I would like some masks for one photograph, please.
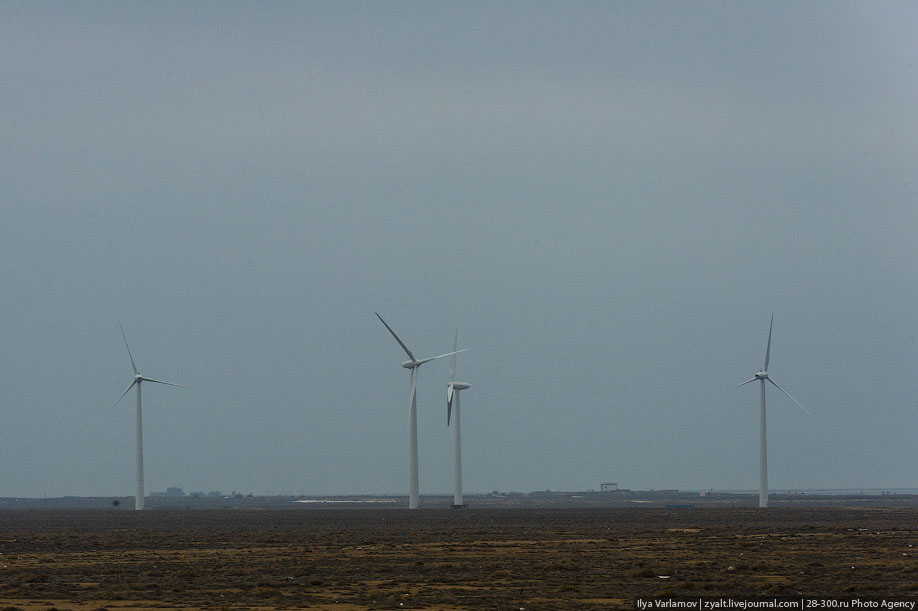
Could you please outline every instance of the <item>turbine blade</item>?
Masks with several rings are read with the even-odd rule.
[[[448,408],[447,419],[447,424],[449,427],[450,421],[451,411],[451,407],[454,391],[454,387],[449,383],[447,394],[447,404]]]
[[[164,381],[154,379],[146,377],[141,377],[142,380],[145,381],[157,383],[183,388],[189,388],[189,387],[182,385]]]
[[[768,380],[777,388],[801,408],[805,412],[812,417],[812,413],[808,411],[808,410],[786,391],[773,380],[769,376]]]
[[[469,349],[464,349],[452,352],[443,354],[436,356],[423,359],[416,361],[419,364],[423,364],[427,362],[456,354],[467,351]]]
[[[456,355],[455,352],[452,356],[450,368],[450,382],[454,382],[455,378]],[[456,331],[454,342],[454,351],[458,351],[458,328]]]
[[[374,312],[382,323],[389,331],[399,344],[404,350],[412,361],[417,361],[414,356],[404,343],[397,335],[392,329],[381,317],[378,313]]]
[[[414,406],[416,407],[416,401],[417,367],[410,369],[411,374],[410,379],[410,392],[408,419],[407,424],[410,431],[411,424],[411,407]]]
[[[119,397],[109,409],[109,411],[115,407],[120,401],[131,389],[136,383],[136,379],[131,382],[131,383]]]
[[[770,325],[769,329],[769,333],[767,347],[766,351],[765,362],[763,370],[767,372],[770,358],[770,345],[771,341],[773,324],[774,314],[772,313]]]
[[[122,334],[131,362],[133,370],[135,374],[139,373],[137,369],[131,354],[126,337],[119,319],[118,321],[119,327],[121,330]]]
[[[754,378],[748,380],[734,386],[726,389],[720,392],[726,392],[752,382],[756,381],[756,380],[755,376]]]

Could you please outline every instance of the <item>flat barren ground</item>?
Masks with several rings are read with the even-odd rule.
[[[282,510],[159,510],[143,512],[94,510],[0,511],[0,609],[138,609],[142,608],[237,609],[586,609],[634,608],[635,598],[657,596],[882,596],[915,599],[918,593],[918,509],[777,508],[773,509],[429,509],[412,512],[402,509],[308,509]]]

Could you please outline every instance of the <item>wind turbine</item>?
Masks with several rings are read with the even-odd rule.
[[[760,384],[760,394],[761,398],[760,409],[760,472],[759,495],[759,507],[764,508],[768,506],[767,459],[766,424],[765,389],[766,381],[770,383],[783,393],[805,412],[811,415],[808,410],[773,380],[767,371],[770,357],[770,347],[774,315],[772,314],[766,351],[764,367],[752,378],[728,389],[730,390],[758,380]]]
[[[188,387],[147,377],[139,373],[132,356],[120,320],[119,324],[134,372],[134,379],[112,406],[113,409],[127,393],[136,385],[136,485],[135,510],[142,510],[144,506],[144,483],[143,460],[142,425],[141,387],[141,383],[145,381],[184,388]]]
[[[451,359],[450,372],[450,381],[447,386],[447,423],[449,427],[452,408],[453,398],[455,398],[456,423],[454,428],[455,438],[454,444],[455,450],[454,476],[455,486],[453,507],[464,507],[462,493],[461,452],[460,408],[460,391],[471,387],[468,383],[455,381],[456,352],[458,352],[458,331],[457,329],[454,342],[454,352]]]
[[[418,467],[417,424],[416,392],[417,378],[417,371],[420,366],[427,362],[455,354],[457,352],[452,352],[424,359],[416,359],[404,343],[378,313],[375,313],[380,320],[393,336],[409,357],[408,361],[403,362],[401,366],[411,370],[410,385],[409,426],[410,463],[409,468],[409,509],[417,509],[419,500]]]

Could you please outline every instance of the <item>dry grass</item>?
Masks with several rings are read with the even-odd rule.
[[[362,609],[632,609],[635,597],[659,596],[764,595],[914,595],[917,564],[914,556],[918,513],[914,510],[776,509],[765,512],[741,509],[696,509],[689,512],[657,509],[535,509],[487,510],[310,509],[266,511],[106,511],[0,512],[0,609],[89,611],[99,609]]]

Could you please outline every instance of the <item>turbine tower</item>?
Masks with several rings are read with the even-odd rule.
[[[731,388],[733,389],[758,380],[760,384],[760,472],[759,495],[759,507],[764,508],[768,506],[767,457],[766,420],[765,393],[766,381],[772,384],[789,398],[806,413],[811,413],[772,379],[767,371],[770,357],[770,347],[774,317],[772,313],[764,365],[763,369],[756,373],[754,377]]]
[[[379,319],[389,331],[409,357],[408,361],[403,362],[401,366],[411,370],[410,383],[410,396],[408,421],[409,425],[409,509],[417,509],[419,500],[418,467],[417,424],[416,392],[417,378],[417,369],[426,362],[456,354],[452,352],[424,359],[416,359],[412,353],[387,323],[376,313]]]
[[[460,408],[460,391],[471,387],[468,383],[455,381],[456,352],[458,352],[458,331],[457,329],[454,342],[454,353],[451,358],[450,373],[450,381],[447,386],[447,423],[449,427],[453,401],[455,397],[455,423],[454,432],[455,436],[454,447],[454,480],[455,486],[453,507],[457,508],[464,507],[462,493],[461,451]]]
[[[145,381],[185,388],[185,386],[142,376],[138,371],[130,351],[123,329],[119,320],[119,325],[131,362],[134,373],[134,377],[131,383],[111,407],[114,408],[127,393],[136,385],[136,485],[135,510],[144,510],[144,482],[143,461],[142,426],[141,383]]]

